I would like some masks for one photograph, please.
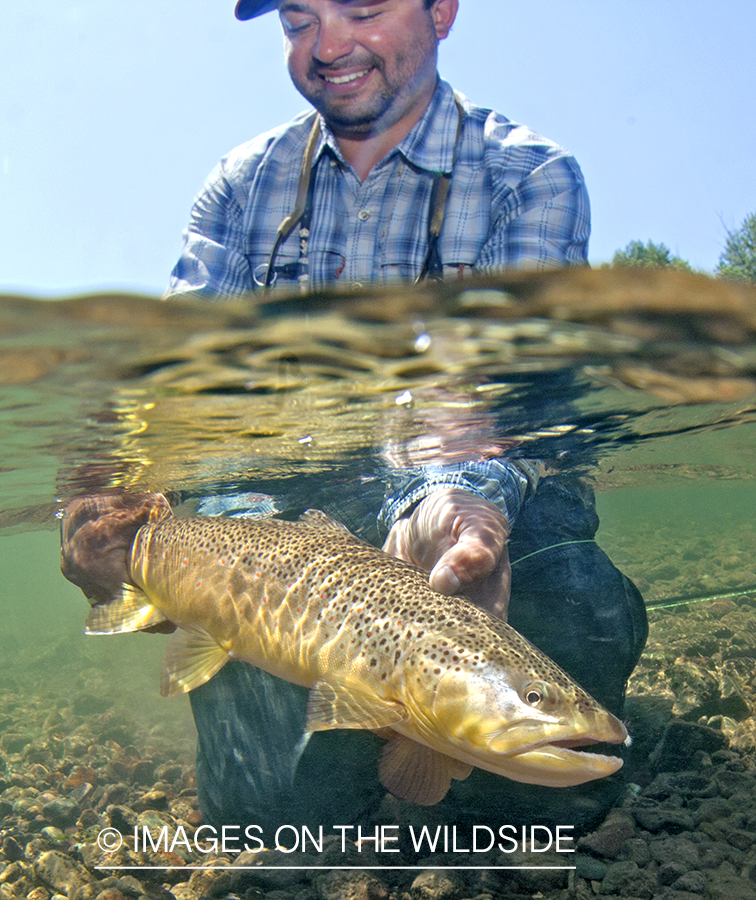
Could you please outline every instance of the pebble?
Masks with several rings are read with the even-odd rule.
[[[463,886],[459,878],[454,877],[455,873],[449,872],[426,871],[417,876],[410,887],[410,893],[412,900],[458,900],[462,893]]]
[[[586,900],[606,898],[649,900],[756,900],[756,773],[752,756],[732,744],[727,730],[675,718],[671,700],[648,695],[630,707],[642,752],[629,758],[626,775],[633,786],[593,831],[579,838],[570,879],[563,870],[460,872],[427,868],[393,872],[288,870],[292,857],[273,851],[229,857],[188,856],[179,845],[174,853],[148,851],[138,856],[127,846],[108,856],[94,843],[100,829],[109,825],[129,836],[137,825],[174,835],[180,825],[190,836],[201,822],[190,752],[181,757],[130,730],[125,741],[118,743],[119,725],[104,712],[70,712],[70,706],[41,703],[37,726],[33,702],[0,703],[8,718],[4,733],[34,735],[30,744],[14,751],[3,745],[0,761],[0,813],[4,818],[0,862],[0,900],[259,900],[511,900],[538,897],[542,900]],[[193,864],[237,865],[230,871],[187,870],[112,874],[96,867],[109,864]],[[304,857],[301,865],[380,865],[379,854],[342,854],[339,842],[327,846],[322,858]],[[397,865],[447,865],[461,861],[440,855],[419,863],[398,853],[387,862]],[[500,866],[503,860],[492,852],[474,863]],[[547,852],[537,860],[543,865],[566,861]],[[686,645],[705,649],[704,638],[691,635]],[[743,610],[724,610],[716,628]],[[257,863],[280,867],[261,871],[239,868]],[[728,625],[733,648],[739,629]]]

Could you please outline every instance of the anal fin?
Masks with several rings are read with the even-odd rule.
[[[198,627],[190,629],[178,629],[169,639],[165,654],[161,680],[160,691],[162,696],[176,696],[190,691],[206,682],[222,668],[229,658],[227,652],[203,629]]]
[[[424,806],[431,806],[441,801],[450,789],[452,779],[464,780],[472,770],[471,766],[403,736],[398,735],[384,746],[379,766],[380,781],[393,794],[400,799]]]
[[[335,682],[317,681],[311,690],[308,697],[306,730],[310,732],[340,728],[368,729],[375,730],[396,724],[406,719],[406,709],[401,703],[384,700],[361,689],[361,685],[350,682]]]
[[[132,585],[123,584],[120,596],[114,600],[93,606],[86,620],[84,630],[85,634],[110,634],[134,632],[169,621],[151,602],[144,592]]]

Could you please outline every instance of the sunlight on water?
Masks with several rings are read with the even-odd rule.
[[[188,700],[162,700],[157,692],[165,636],[140,634],[85,638],[81,632],[89,604],[59,572],[58,516],[72,497],[115,490],[163,491],[180,515],[246,507],[293,517],[308,507],[323,508],[368,540],[379,541],[375,523],[387,468],[476,457],[538,458],[558,477],[578,477],[593,488],[601,521],[597,542],[642,591],[649,613],[651,637],[630,685],[630,718],[642,722],[636,744],[648,756],[641,728],[653,719],[654,702],[685,722],[707,724],[747,754],[756,748],[756,293],[747,289],[681,273],[599,271],[515,276],[470,289],[447,286],[352,296],[293,298],[250,304],[166,304],[144,297],[98,297],[53,301],[0,299],[0,561],[0,650],[0,757],[53,770],[64,745],[83,758],[95,746],[109,746],[108,779],[173,785],[170,803],[185,803],[181,815],[197,816],[192,767],[195,734]]]

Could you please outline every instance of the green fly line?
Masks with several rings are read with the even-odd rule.
[[[647,609],[664,609],[688,604],[708,602],[739,597],[745,597],[756,593],[756,585],[736,591],[699,596],[665,598],[661,600],[651,601],[645,604]],[[597,544],[596,540],[588,539],[565,541],[539,549],[519,558],[511,563],[512,566],[547,551],[566,546],[589,543]]]

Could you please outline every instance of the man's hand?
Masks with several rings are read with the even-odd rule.
[[[508,553],[509,524],[506,517],[493,503],[458,488],[449,488],[431,494],[422,500],[409,516],[396,521],[382,547],[386,552],[419,566],[430,573],[430,588],[444,594],[461,593],[499,618],[506,619],[511,583],[511,571]]]

